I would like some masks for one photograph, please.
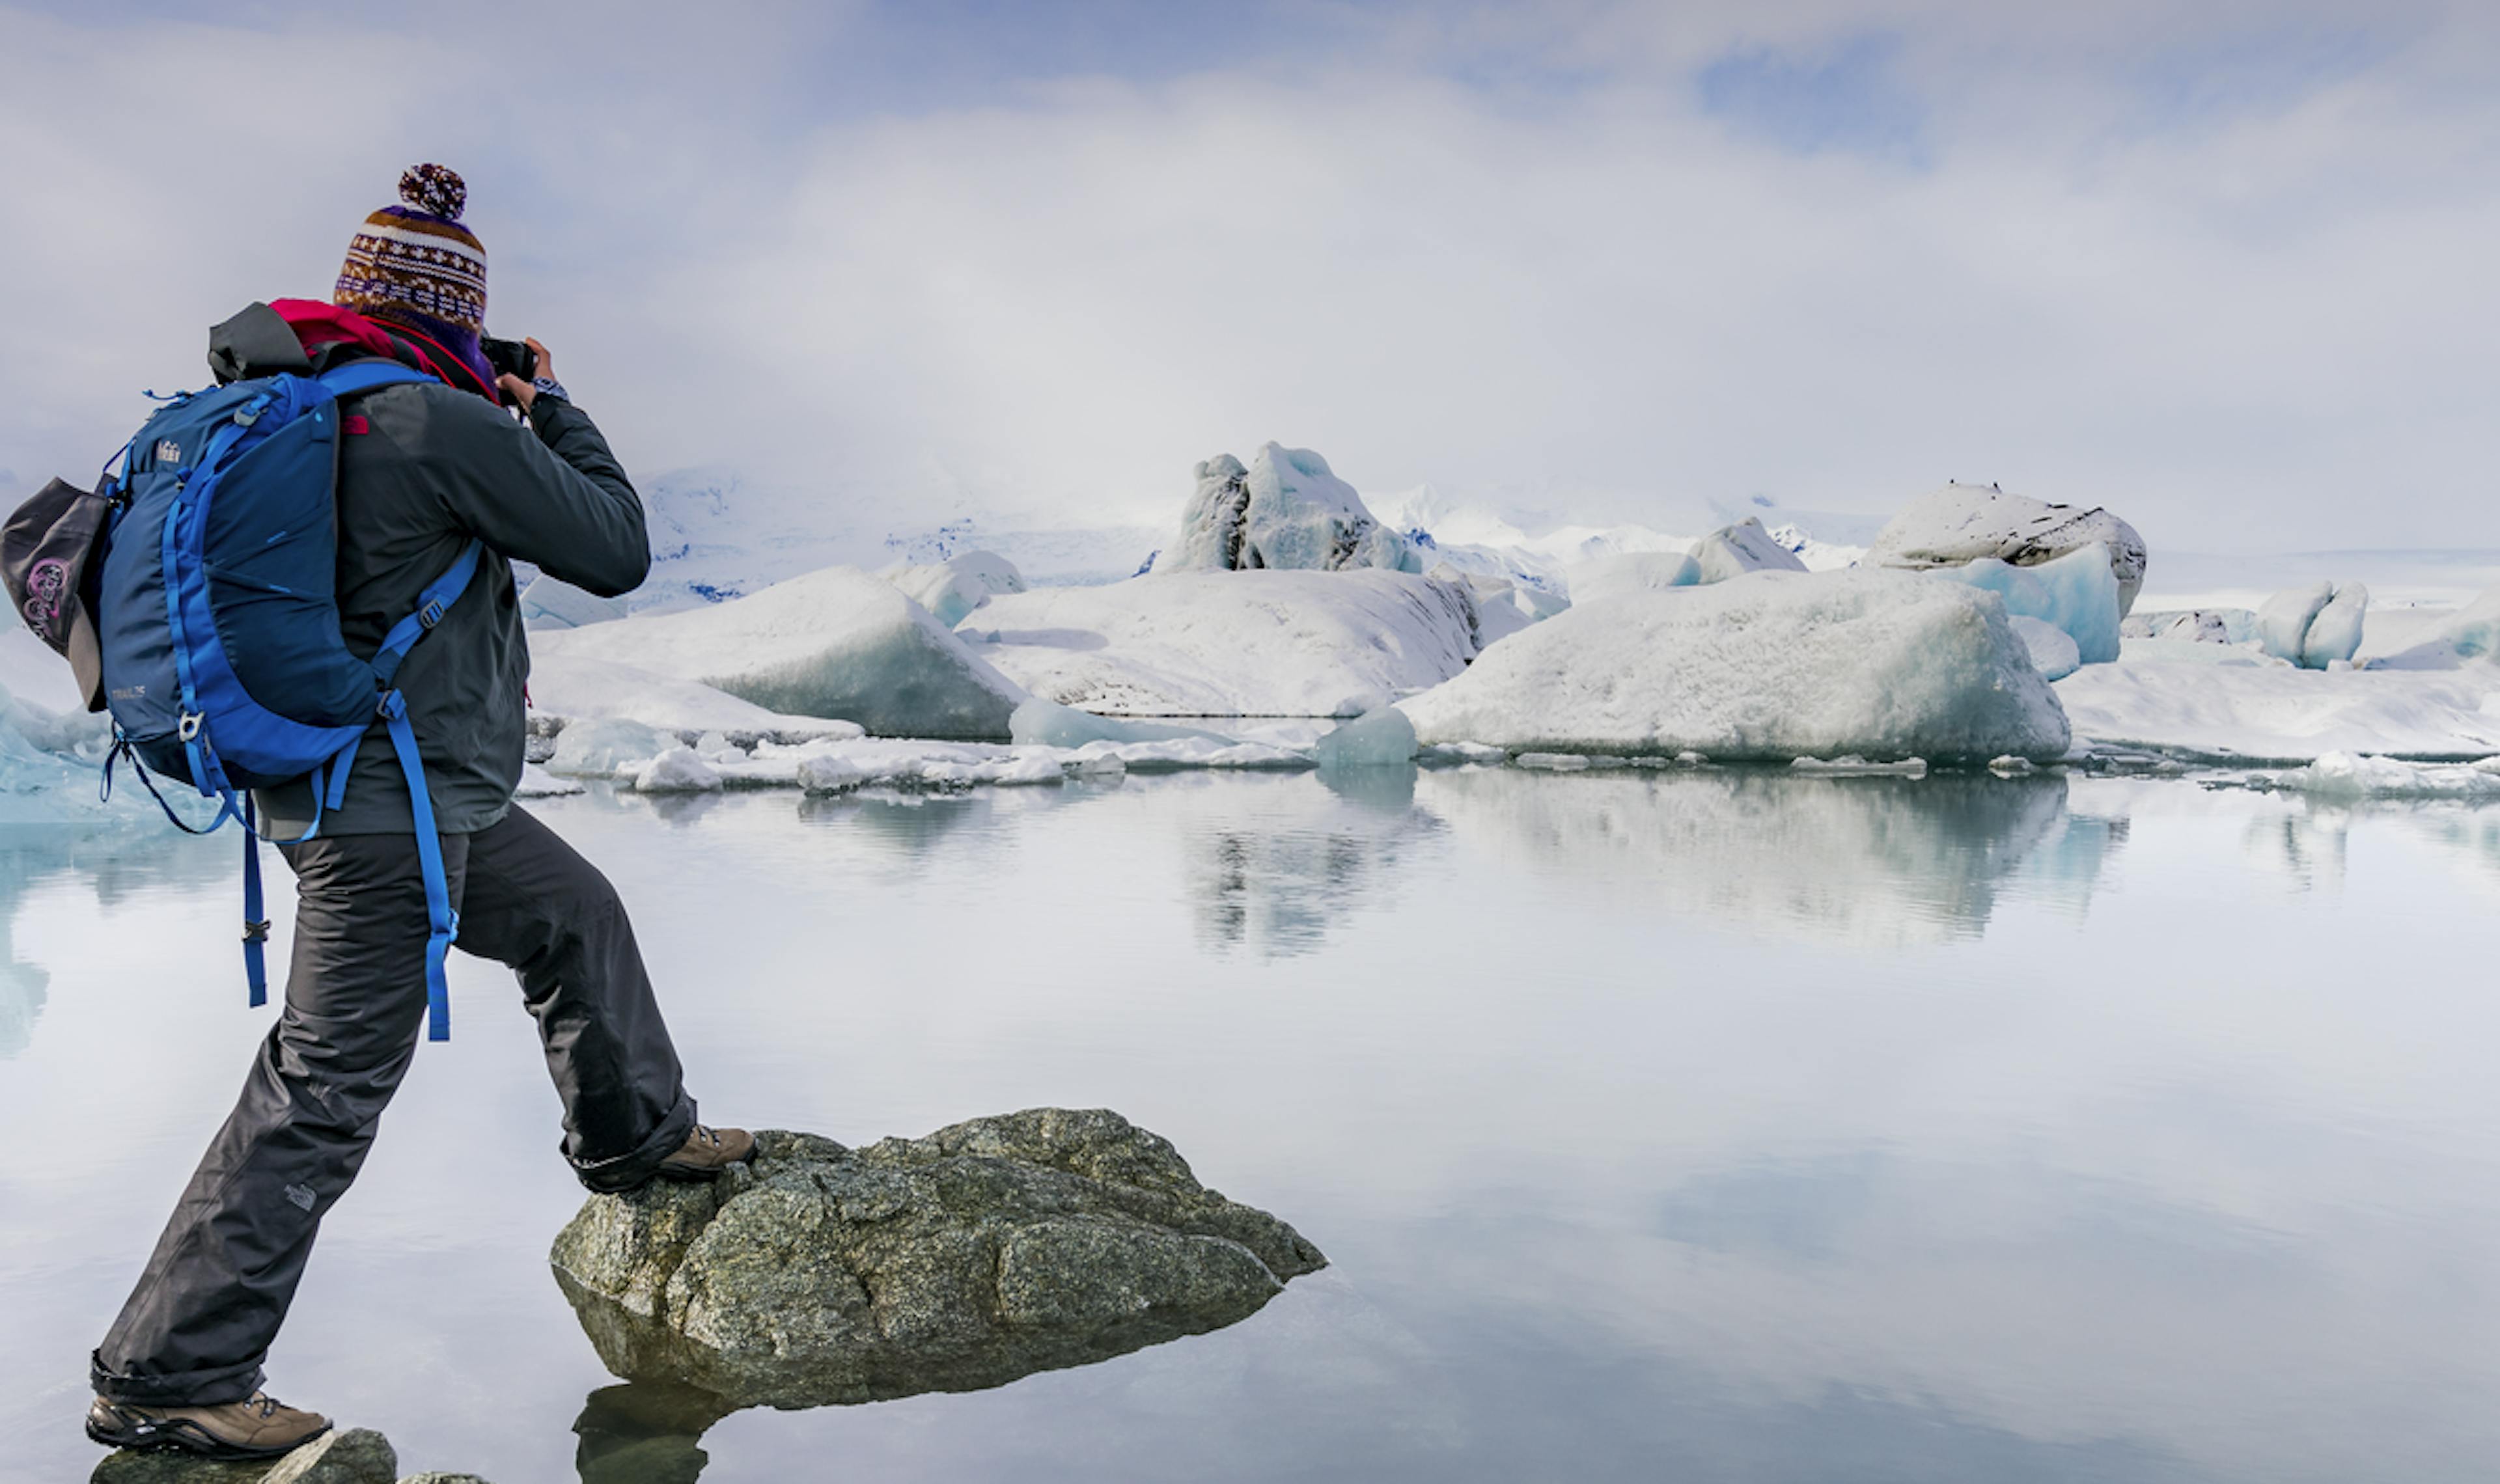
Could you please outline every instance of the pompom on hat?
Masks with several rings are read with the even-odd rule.
[[[482,329],[486,298],[486,254],[477,237],[459,221],[468,193],[461,176],[445,166],[424,162],[405,171],[399,181],[399,203],[373,212],[352,238],[332,299],[338,307],[407,325],[434,337],[476,367],[484,365],[477,341]]]

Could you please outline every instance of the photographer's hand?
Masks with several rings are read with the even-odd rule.
[[[498,378],[498,386],[525,414],[529,412],[537,394],[534,382],[506,373]],[[554,380],[550,353],[543,345],[533,337],[525,341],[534,355],[536,377]]]

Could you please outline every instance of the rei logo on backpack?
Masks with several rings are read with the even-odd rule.
[[[111,709],[115,736],[103,779],[109,795],[115,762],[126,755],[175,825],[198,835],[239,820],[246,832],[245,957],[252,1006],[266,1004],[258,829],[248,791],[310,775],[315,800],[314,835],[322,809],[340,807],[357,747],[373,725],[384,725],[408,782],[429,912],[429,1037],[448,1037],[444,960],[456,934],[426,781],[403,701],[392,682],[402,660],[471,582],[483,548],[473,540],[367,662],[345,646],[336,601],[336,482],[343,398],[432,377],[386,359],[360,359],[312,377],[280,374],[174,397],[138,431],[93,494],[54,481],[16,512],[0,535],[0,576],[34,631],[74,663],[92,709]],[[218,802],[205,826],[186,824],[148,777],[152,772]]]

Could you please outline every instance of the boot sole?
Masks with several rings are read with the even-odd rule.
[[[165,1424],[139,1423],[125,1428],[105,1427],[91,1416],[85,1421],[85,1432],[91,1440],[106,1446],[153,1453],[185,1453],[208,1461],[263,1462],[277,1460],[332,1431],[329,1423],[292,1442],[279,1446],[262,1448],[229,1442],[215,1437],[184,1419]]]

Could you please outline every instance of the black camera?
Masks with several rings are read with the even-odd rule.
[[[486,360],[498,376],[511,375],[526,382],[535,380],[537,374],[537,356],[525,341],[504,340],[481,336],[479,344]]]

